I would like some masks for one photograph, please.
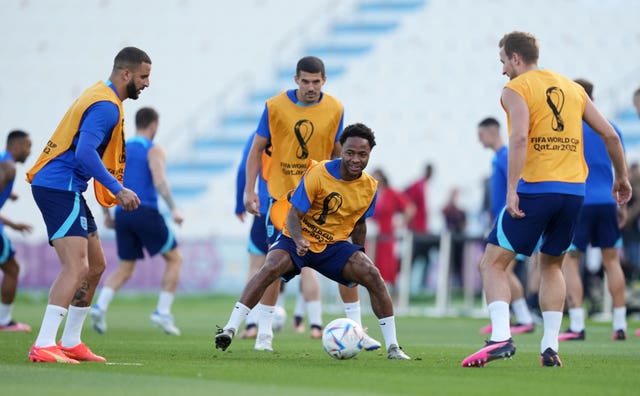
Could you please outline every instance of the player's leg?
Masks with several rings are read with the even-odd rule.
[[[565,279],[566,287],[566,299],[570,323],[569,328],[559,335],[559,341],[576,340],[585,340],[585,317],[583,305],[583,297],[584,291],[580,271],[580,259],[581,255],[579,250],[572,249],[563,257],[562,271]]]
[[[625,281],[624,274],[621,267],[620,261],[619,252],[617,247],[601,248],[603,262],[607,275],[609,291],[612,297],[613,307],[613,340],[622,340],[626,339],[627,322],[626,317],[625,292]]]
[[[183,260],[182,255],[178,247],[175,247],[167,252],[161,253],[166,263],[162,279],[161,289],[157,303],[156,308],[150,317],[151,322],[162,329],[166,334],[173,335],[181,335],[180,330],[175,326],[172,311],[172,307],[174,300],[176,291],[178,284]]]
[[[410,357],[405,354],[399,346],[397,338],[394,312],[392,300],[385,283],[378,269],[369,258],[360,250],[353,252],[344,265],[342,272],[342,277],[346,280],[359,284],[366,288],[369,293],[372,309],[378,320],[385,342],[389,359],[406,360],[410,360]],[[357,297],[357,290],[355,294],[348,292],[346,297],[352,300]]]
[[[541,343],[541,355],[543,359],[543,365],[546,365],[544,359],[546,354],[552,353],[557,355],[558,349],[558,341],[563,313],[564,303],[566,296],[566,284],[562,272],[563,255],[557,256],[547,254],[540,252],[540,304],[542,312],[544,331],[543,337]],[[562,365],[558,357],[559,364],[553,365]]]
[[[257,309],[252,309],[249,314],[246,320],[246,324],[245,329],[239,336],[239,338],[255,338],[257,335],[257,329],[259,314]],[[247,281],[253,277],[258,270],[264,265],[266,254],[260,253],[259,254],[253,253],[249,253],[249,269],[247,279]]]
[[[0,287],[1,300],[0,305],[0,331],[31,331],[31,327],[26,324],[14,321],[12,317],[14,302],[17,290],[19,272],[20,268],[15,258],[14,253],[9,241],[4,235],[0,235],[0,252],[6,252],[10,258],[1,257],[0,269],[3,274],[2,283]]]
[[[511,325],[510,330],[512,334],[530,333],[534,331],[533,319],[527,305],[524,295],[524,289],[520,280],[514,271],[517,260],[513,260],[508,266],[507,271],[508,280],[511,294],[511,308],[515,317],[515,324]]]
[[[227,349],[240,326],[248,315],[250,310],[257,304],[267,291],[268,289],[273,287],[274,283],[279,282],[279,277],[286,273],[293,272],[297,270],[290,255],[289,251],[283,249],[283,244],[280,244],[277,249],[272,250],[268,253],[263,266],[249,281],[245,286],[239,301],[235,305],[233,310],[227,323],[223,328],[219,330],[215,337],[216,348]],[[295,253],[295,244],[291,241],[294,247],[287,247]],[[270,301],[274,304],[277,298]]]
[[[301,269],[301,275],[300,282],[301,290],[306,304],[310,328],[310,334],[311,338],[318,339],[322,338],[322,311],[320,295],[320,286],[316,271],[306,267]]]
[[[84,279],[81,280],[80,285],[76,291],[71,302],[64,329],[59,344],[62,351],[69,357],[81,361],[89,361],[106,362],[105,358],[95,354],[81,341],[81,334],[84,322],[89,312],[94,294],[103,273],[106,267],[106,260],[96,228],[89,210],[87,212],[87,217],[89,233],[87,242],[88,254],[88,272]]]
[[[362,342],[363,349],[370,351],[379,349],[381,346],[380,342],[371,337],[367,333],[367,328],[362,325],[361,308],[358,289],[357,287],[348,287],[339,283],[338,287],[341,298],[343,302],[346,316],[348,318],[355,321],[365,332],[365,336]]]

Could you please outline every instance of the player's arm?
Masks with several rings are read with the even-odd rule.
[[[139,204],[139,200],[135,192],[123,187],[114,176],[109,173],[102,162],[97,150],[105,138],[110,135],[119,119],[119,111],[116,105],[110,102],[97,102],[88,109],[85,113],[84,118],[79,128],[79,136],[75,151],[76,159],[87,171],[91,176],[97,180],[113,194],[117,197],[120,203],[125,210],[133,210],[137,208]]]
[[[236,197],[235,214],[241,222],[244,222],[244,219],[246,211],[244,204],[244,192],[246,176],[246,167],[247,159],[255,134],[252,134],[247,141],[244,148],[241,160],[238,166],[236,177]]]
[[[260,216],[260,204],[258,196],[255,191],[255,186],[258,175],[260,169],[262,153],[267,146],[268,142],[268,139],[260,135],[256,134],[248,154],[246,166],[246,176],[244,190],[244,206],[248,212],[256,216]]]
[[[155,188],[158,193],[164,200],[171,211],[173,220],[179,225],[183,223],[183,216],[177,208],[174,201],[166,175],[166,156],[164,151],[159,145],[154,145],[149,150],[147,156],[148,161],[153,183]]]
[[[12,221],[1,215],[0,216],[0,222],[12,229],[24,233],[31,233],[32,231],[32,226],[28,224],[24,223],[16,223]]]
[[[15,178],[15,173],[16,171],[15,164],[9,161],[0,162],[0,191],[3,191],[9,183],[9,182]]]
[[[310,244],[308,240],[302,235],[301,223],[301,219],[304,214],[305,213],[298,209],[293,205],[289,210],[286,221],[287,229],[293,241],[295,242],[297,254],[300,256],[304,256],[308,250]]]
[[[515,218],[521,218],[526,215],[519,207],[519,198],[517,194],[517,188],[526,157],[527,151],[527,140],[529,128],[529,108],[522,96],[513,90],[506,87],[502,93],[501,100],[505,109],[509,114],[511,135],[509,137],[508,168],[507,175],[507,186],[506,209],[511,216]]]
[[[619,204],[625,204],[631,197],[632,191],[628,176],[626,161],[622,144],[620,138],[612,126],[594,105],[590,98],[587,97],[585,107],[583,118],[586,123],[601,137],[607,149],[608,154],[613,164],[614,170],[613,196]]]
[[[334,141],[334,145],[333,150],[331,155],[331,159],[341,158],[342,147],[340,141],[340,137],[342,133],[343,129],[344,121],[344,112],[343,110],[341,117],[341,118]]]

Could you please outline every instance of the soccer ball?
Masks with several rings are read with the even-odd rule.
[[[285,309],[281,306],[277,305],[274,309],[274,315],[272,323],[272,330],[278,332],[276,331],[281,331],[284,327],[286,322],[287,314]]]
[[[325,351],[332,357],[338,359],[349,359],[357,355],[362,350],[362,341],[364,333],[361,327],[353,320],[346,318],[338,318],[327,324],[323,332],[322,340]]]

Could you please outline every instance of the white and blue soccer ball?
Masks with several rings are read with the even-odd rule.
[[[272,323],[272,330],[278,332],[276,331],[280,331],[285,327],[287,316],[286,310],[282,306],[278,305],[276,305],[274,309],[274,315]]]
[[[365,333],[359,325],[353,320],[346,318],[338,318],[327,324],[323,332],[322,340],[325,351],[332,357],[338,359],[349,359],[357,355],[362,349],[362,341]]]

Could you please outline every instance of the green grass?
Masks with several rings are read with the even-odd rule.
[[[465,318],[441,319],[418,317],[397,317],[398,338],[413,361],[388,361],[384,352],[362,352],[354,359],[343,361],[334,360],[323,351],[320,341],[292,332],[289,321],[285,330],[275,336],[274,353],[253,351],[253,340],[235,340],[229,350],[222,352],[213,348],[212,335],[216,324],[224,325],[235,298],[222,296],[179,297],[174,305],[175,320],[184,334],[179,337],[167,336],[150,324],[148,317],[155,305],[155,296],[117,296],[112,304],[108,316],[109,329],[106,335],[97,335],[86,322],[83,339],[94,351],[105,356],[111,364],[83,363],[79,365],[37,364],[28,362],[27,353],[37,334],[34,326],[34,333],[0,333],[0,373],[2,394],[67,395],[80,391],[84,394],[101,395],[173,395],[177,394],[206,395],[409,395],[415,394],[454,395],[495,395],[504,392],[520,395],[537,395],[541,393],[593,395],[627,395],[636,393],[640,381],[637,376],[640,365],[640,338],[633,334],[638,322],[630,322],[629,339],[625,342],[612,342],[610,324],[587,322],[587,341],[561,344],[560,354],[565,364],[564,368],[539,368],[540,328],[533,334],[515,336],[517,353],[513,359],[493,362],[483,369],[459,367],[461,360],[482,346],[484,339],[477,331],[487,320]],[[18,299],[14,312],[15,318],[39,326],[46,301],[43,296],[35,297],[22,294]],[[367,316],[363,319],[373,337],[383,340],[374,317]],[[327,321],[335,315],[324,315]]]

